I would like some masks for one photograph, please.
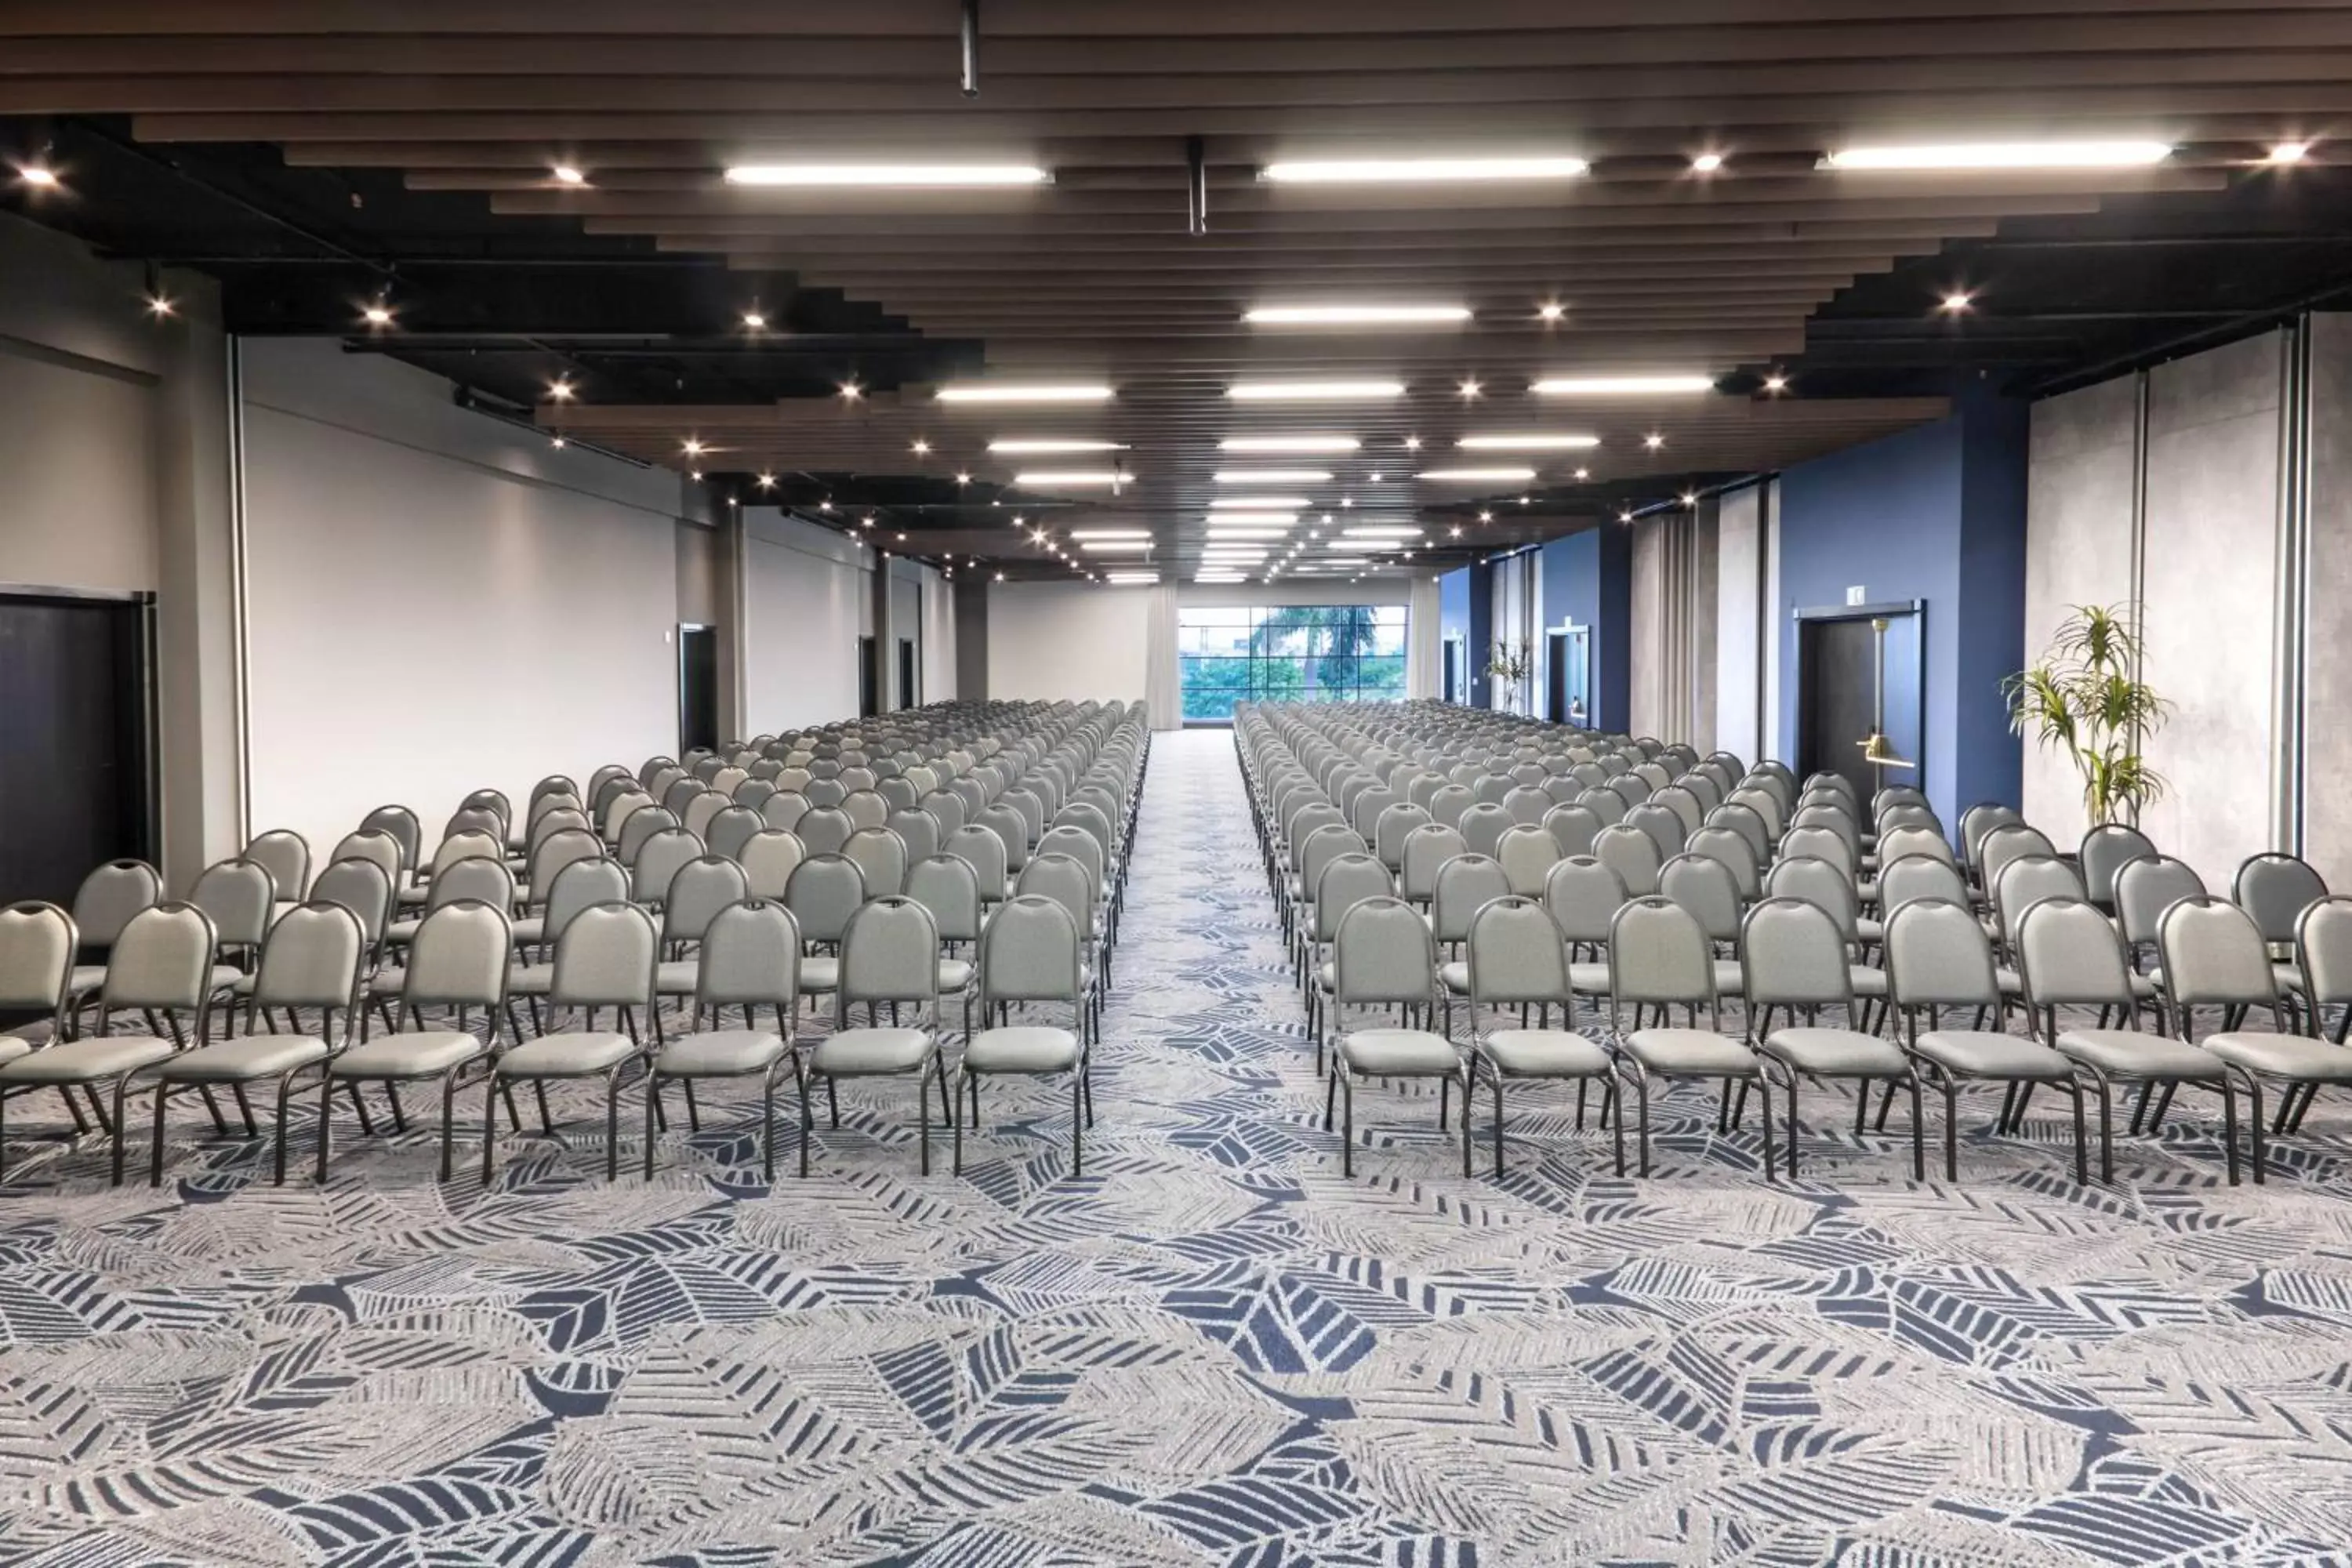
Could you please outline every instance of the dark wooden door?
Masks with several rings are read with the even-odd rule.
[[[1874,769],[1865,762],[1862,745],[1870,733],[1875,718],[1875,637],[1869,618],[1804,620],[1800,632],[1800,772],[1833,772],[1849,779],[1863,802],[1869,803],[1878,786]]]
[[[871,718],[878,712],[877,694],[881,687],[876,665],[877,657],[876,637],[862,635],[857,640],[857,661],[859,676],[859,716]]]
[[[898,707],[902,709],[910,709],[919,705],[919,687],[915,640],[908,638],[899,638],[898,647]]]
[[[82,878],[96,866],[116,858],[151,858],[146,730],[144,609],[132,602],[0,596],[0,903],[38,898],[68,906]]]
[[[679,628],[679,735],[680,755],[696,749],[715,750],[719,743],[718,640],[715,627],[686,626]]]

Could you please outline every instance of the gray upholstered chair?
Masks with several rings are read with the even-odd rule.
[[[954,1117],[954,1172],[961,1173],[965,1121],[977,1131],[982,1115],[981,1085],[984,1077],[1070,1075],[1072,1120],[1071,1175],[1083,1174],[1083,1134],[1092,1117],[1087,1018],[1089,981],[1084,934],[1064,905],[1040,895],[1013,898],[991,920],[980,942],[978,984],[984,1027],[976,1035],[970,1032],[957,1068],[956,1102],[964,1109]],[[1071,1008],[1071,1027],[1010,1021],[1011,1007],[1060,1003]]]
[[[1333,942],[1331,1013],[1336,1037],[1330,1056],[1324,1126],[1332,1129],[1335,1091],[1344,1102],[1341,1143],[1343,1174],[1352,1174],[1354,1086],[1356,1079],[1435,1079],[1440,1084],[1438,1126],[1446,1127],[1448,1097],[1455,1086],[1464,1091],[1463,1169],[1470,1174],[1469,1068],[1449,1037],[1412,1025],[1416,1011],[1424,1024],[1438,994],[1436,951],[1429,924],[1402,900],[1383,895],[1354,903],[1339,923]],[[1403,1007],[1403,1026],[1347,1027],[1349,1008]]]
[[[665,1041],[650,1058],[646,1089],[644,1173],[649,1180],[654,1172],[657,1127],[662,1119],[661,1092],[667,1081],[677,1080],[683,1089],[691,1128],[700,1130],[695,1085],[705,1080],[758,1077],[761,1083],[762,1174],[773,1180],[774,1094],[778,1072],[789,1065],[799,1079],[796,1041],[803,938],[790,910],[766,899],[730,903],[711,916],[701,933],[692,993],[692,1032]],[[730,1006],[742,1009],[743,1027],[727,1028],[724,1015]],[[770,1007],[776,1021],[773,1030],[759,1026],[758,1010]]]
[[[654,987],[660,942],[653,917],[638,905],[615,900],[594,904],[572,916],[555,939],[556,952],[547,998],[551,1010],[580,1009],[586,1014],[583,1026],[552,1032],[513,1045],[495,1056],[486,1083],[482,1184],[488,1188],[493,1173],[495,1106],[500,1091],[529,1081],[539,1098],[543,1131],[552,1137],[554,1125],[544,1090],[547,1082],[602,1078],[606,1098],[607,1180],[617,1176],[617,1101],[620,1081],[629,1063],[644,1059],[640,1016],[658,1042],[658,1016]],[[622,1028],[615,1031],[596,1028],[599,1009],[614,1007]]]
[[[1649,1104],[1651,1081],[1657,1079],[1716,1079],[1725,1083],[1717,1130],[1728,1131],[1733,1084],[1754,1083],[1763,1101],[1765,1174],[1773,1177],[1771,1083],[1761,1058],[1740,1040],[1722,1033],[1716,965],[1709,939],[1697,919],[1680,904],[1662,896],[1634,897],[1618,910],[1611,926],[1611,1031],[1622,1036],[1618,1065],[1634,1090],[1642,1175],[1649,1174]],[[1654,1008],[1660,1022],[1650,1027],[1640,1026],[1643,1008]],[[1686,1026],[1672,1026],[1672,1009],[1678,1005],[1685,1010]],[[1622,1031],[1622,1008],[1632,1005],[1634,1028]],[[1711,1026],[1697,1028],[1697,1011],[1706,1008]]]
[[[919,1170],[929,1173],[929,1095],[936,1081],[944,1115],[952,1121],[948,1085],[938,1046],[938,989],[939,936],[929,910],[913,900],[896,895],[866,900],[850,918],[841,938],[838,982],[835,991],[835,1028],[810,1052],[801,1099],[801,1173],[805,1176],[814,1128],[805,1083],[821,1079],[826,1087],[831,1126],[839,1127],[837,1084],[844,1078],[915,1076],[918,1089]],[[915,1007],[913,1024],[880,1025],[877,1010],[883,1005]],[[850,1010],[861,1003],[868,1007],[869,1024],[862,1028],[850,1026]]]
[[[1919,1081],[1912,1062],[1897,1046],[1862,1026],[1865,1016],[1853,991],[1849,930],[1825,904],[1806,898],[1775,896],[1754,906],[1746,916],[1739,952],[1749,1045],[1779,1068],[1786,1105],[1789,1174],[1796,1176],[1801,1132],[1799,1108],[1800,1079],[1850,1081],[1855,1086],[1855,1136],[1861,1137],[1873,1083],[1906,1087],[1910,1094],[1915,1179],[1924,1177],[1924,1124]],[[1824,1009],[1843,1021],[1824,1026],[1820,1019]],[[1785,1022],[1773,1027],[1776,1008]]]
[[[1582,1129],[1588,1086],[1598,1080],[1609,1094],[1615,1080],[1606,1047],[1570,1028],[1575,1010],[1568,942],[1541,902],[1517,895],[1486,903],[1472,919],[1465,950],[1471,1040],[1467,1091],[1474,1096],[1482,1068],[1492,1082],[1494,1165],[1498,1177],[1505,1171],[1504,1084],[1507,1079],[1575,1081],[1578,1086],[1578,1127]],[[1492,1026],[1489,1009],[1517,1006],[1523,1015],[1530,1004],[1539,1010],[1535,1027]],[[1549,1009],[1560,1008],[1561,1027],[1549,1027]]]

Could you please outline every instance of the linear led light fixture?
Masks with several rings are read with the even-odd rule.
[[[1118,470],[1103,469],[1099,470],[1032,470],[1016,474],[1013,482],[1017,487],[1073,487],[1121,484],[1129,477]]]
[[[1228,544],[1255,544],[1268,546],[1286,542],[1288,534],[1276,531],[1241,531],[1234,532],[1213,532],[1210,536],[1211,545]]]
[[[1309,499],[1302,496],[1220,496],[1208,502],[1211,511],[1244,511],[1294,510],[1311,505]]]
[[[1054,179],[1050,170],[1024,164],[851,163],[750,163],[729,166],[723,175],[728,185],[764,188],[826,187],[874,188],[1020,187],[1050,184]]]
[[[1286,535],[1297,521],[1295,514],[1269,514],[1263,517],[1244,518],[1225,520],[1211,519],[1208,525],[1208,535],[1213,538],[1224,537],[1278,537]]]
[[[1289,161],[1268,163],[1259,172],[1261,181],[1281,184],[1424,182],[1436,183],[1578,178],[1590,173],[1590,163],[1581,157],[1565,155],[1425,157]]]
[[[1155,572],[1114,572],[1106,574],[1103,580],[1108,584],[1121,585],[1140,585],[1158,584],[1161,580],[1160,574]]]
[[[1535,479],[1537,471],[1533,468],[1475,467],[1423,470],[1415,475],[1416,479],[1442,482],[1517,482]]]
[[[951,403],[1071,403],[1108,401],[1114,395],[1114,389],[1106,384],[1034,384],[979,382],[947,385],[938,389],[938,400]]]
[[[1236,453],[1271,454],[1315,454],[1351,452],[1360,448],[1361,443],[1355,437],[1335,434],[1309,434],[1286,436],[1226,437],[1220,442],[1220,450]]]
[[[1239,485],[1262,484],[1314,484],[1329,482],[1333,476],[1328,470],[1275,468],[1259,470],[1219,470],[1213,477],[1215,483]]]
[[[1310,381],[1243,382],[1228,385],[1228,396],[1239,401],[1341,401],[1391,398],[1402,395],[1406,389],[1402,382],[1384,380],[1327,380]]]
[[[1457,305],[1333,305],[1311,306],[1266,306],[1245,310],[1243,321],[1253,325],[1339,326],[1352,325],[1456,324],[1471,320],[1471,309]]]
[[[1149,540],[1153,537],[1150,530],[1112,529],[1108,530],[1082,530],[1070,531],[1069,537],[1075,541],[1128,541]]]
[[[1245,575],[1238,573],[1214,573],[1203,572],[1196,574],[1192,580],[1197,584],[1237,584],[1246,581]]]
[[[1425,531],[1417,527],[1393,526],[1347,528],[1341,536],[1349,539],[1376,540],[1407,540],[1423,538]]]
[[[1587,449],[1600,446],[1600,437],[1587,434],[1538,434],[1532,433],[1473,436],[1462,437],[1456,444],[1459,448],[1470,450],[1559,450]]]
[[[1127,450],[1127,444],[1109,440],[1047,438],[993,439],[987,447],[990,452],[1002,455],[1051,455]]]
[[[1083,542],[1080,547],[1083,551],[1092,553],[1121,553],[1148,552],[1156,547],[1149,539],[1138,541],[1123,540],[1117,541],[1095,540]]]
[[[1819,159],[1816,168],[1839,171],[1914,171],[2026,170],[2146,167],[2166,161],[2174,150],[2169,143],[2155,141],[2063,140],[2026,142],[1857,147],[1832,152]]]
[[[1530,390],[1541,395],[1656,395],[1698,394],[1715,391],[1715,378],[1704,374],[1671,374],[1551,377],[1536,381]]]

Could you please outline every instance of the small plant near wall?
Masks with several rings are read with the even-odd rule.
[[[2168,718],[2169,704],[2133,674],[2140,664],[2141,646],[2136,631],[2116,609],[2101,606],[2074,606],[2036,663],[2002,681],[2012,731],[2047,749],[2064,749],[2082,779],[2082,796],[2090,823],[2136,825],[2143,806],[2165,794],[2166,781],[2147,764],[2139,748]]]
[[[1486,672],[1490,679],[1504,685],[1506,710],[1517,713],[1519,710],[1523,688],[1532,672],[1533,663],[1530,647],[1527,642],[1513,643],[1498,640],[1493,646]]]

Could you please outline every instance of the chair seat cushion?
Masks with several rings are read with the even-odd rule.
[[[1398,1028],[1377,1028],[1353,1031],[1341,1036],[1337,1047],[1341,1059],[1351,1071],[1375,1077],[1442,1076],[1459,1072],[1462,1059],[1455,1047],[1441,1035],[1426,1031]]]
[[[2275,983],[2282,992],[2300,993],[2303,984],[2303,975],[2300,968],[2297,964],[2286,963],[2273,963],[2273,969]]]
[[[79,994],[98,991],[103,985],[107,968],[102,964],[75,964],[71,970],[68,989],[74,994]]]
[[[2022,982],[2019,972],[2014,968],[2003,966],[1996,969],[1996,981],[2001,994],[2005,996],[2019,996],[2022,994]]]
[[[960,992],[969,985],[973,976],[974,967],[971,961],[943,957],[938,964],[938,988],[943,994]]]
[[[0,1083],[73,1083],[104,1079],[154,1065],[176,1054],[173,1041],[153,1037],[123,1035],[90,1037],[51,1046],[0,1065]]]
[[[816,1046],[811,1063],[815,1071],[833,1076],[884,1075],[908,1072],[919,1068],[933,1051],[933,1036],[923,1030],[900,1027],[870,1027],[842,1030],[825,1037]]]
[[[405,983],[405,970],[398,967],[387,966],[380,969],[366,981],[366,989],[370,994],[381,996],[397,996],[404,991]]]
[[[160,1075],[174,1081],[230,1082],[275,1077],[322,1060],[330,1052],[325,1041],[307,1036],[263,1034],[247,1036],[181,1053],[163,1064]]]
[[[663,962],[656,966],[656,989],[657,994],[667,995],[692,995],[698,987],[699,963],[695,960]]]
[[[0,1066],[31,1053],[37,1047],[37,1041],[23,1031],[0,1032]]]
[[[2188,1042],[2130,1029],[2092,1028],[2063,1032],[2055,1042],[2057,1050],[2064,1056],[2091,1064],[2108,1073],[2137,1077],[2215,1079],[2222,1076],[2222,1060]]]
[[[1888,981],[1883,970],[1874,967],[1857,964],[1849,966],[1850,986],[1856,998],[1880,998],[1888,995]]]
[[[1717,959],[1713,961],[1715,984],[1719,994],[1736,996],[1744,992],[1745,979],[1741,964],[1738,960]]]
[[[1864,1078],[1902,1078],[1909,1071],[1909,1063],[1899,1047],[1888,1040],[1855,1030],[1829,1027],[1797,1026],[1775,1030],[1765,1039],[1766,1049],[1802,1072],[1826,1077]]]
[[[1612,992],[1612,979],[1609,965],[1605,963],[1576,963],[1570,965],[1570,980],[1571,991],[1578,994],[1606,996]]]
[[[2303,1036],[2235,1031],[2207,1036],[2199,1042],[2199,1048],[2254,1073],[2294,1080],[2328,1082],[2352,1082],[2352,1049]]]
[[[768,1068],[783,1056],[786,1047],[782,1037],[772,1031],[737,1029],[701,1031],[671,1040],[656,1057],[654,1070],[667,1077],[728,1076],[755,1072]]]
[[[482,1042],[471,1034],[454,1031],[420,1031],[383,1036],[350,1047],[329,1065],[331,1077],[358,1079],[386,1079],[436,1076],[478,1057],[485,1050]]]
[[[1053,1026],[1020,1026],[982,1030],[971,1038],[962,1054],[962,1064],[968,1071],[991,1073],[1041,1074],[1069,1070],[1076,1066],[1080,1053],[1077,1037],[1070,1031]]]
[[[1746,1077],[1757,1074],[1759,1059],[1740,1040],[1708,1030],[1661,1027],[1637,1030],[1627,1037],[1626,1050],[1649,1071],[1673,1076]]]
[[[508,984],[509,994],[515,997],[543,996],[551,994],[553,973],[553,964],[518,964],[510,965]]]
[[[1528,1077],[1588,1077],[1608,1072],[1612,1059],[1606,1048],[1583,1035],[1565,1030],[1545,1029],[1505,1029],[1486,1036],[1483,1042],[1485,1055],[1507,1075]]]
[[[541,943],[545,939],[545,917],[541,915],[528,915],[514,920],[511,924],[511,938],[518,945],[534,945]]]
[[[1855,935],[1857,940],[1863,942],[1874,945],[1883,942],[1885,933],[1883,922],[1876,920],[1858,919],[1855,923]]]
[[[2071,1064],[2057,1052],[2037,1042],[2004,1033],[1958,1029],[1931,1031],[1918,1037],[1914,1049],[1954,1074],[2000,1079],[2057,1079],[2071,1077]]]
[[[800,975],[801,988],[805,992],[830,992],[838,988],[839,960],[836,956],[804,957],[802,962]]]
[[[234,965],[216,964],[211,969],[209,983],[212,989],[217,991],[239,987],[242,982],[241,994],[249,993],[253,976]]]
[[[385,939],[389,943],[404,945],[413,942],[416,932],[423,923],[421,919],[413,918],[395,921],[385,928]]]
[[[499,1076],[522,1079],[590,1076],[604,1073],[635,1054],[636,1047],[625,1035],[598,1031],[568,1031],[541,1037],[509,1049],[499,1058],[496,1066]]]
[[[1467,994],[1469,989],[1468,968],[1466,962],[1449,962],[1440,965],[1439,975],[1442,984],[1447,991],[1459,994]]]

